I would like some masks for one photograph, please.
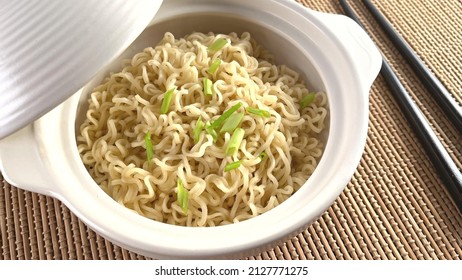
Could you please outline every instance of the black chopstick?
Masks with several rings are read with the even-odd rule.
[[[364,0],[364,4],[369,10],[397,48],[403,55],[421,81],[432,95],[435,100],[446,114],[453,124],[459,131],[462,135],[462,109],[445,87],[439,80],[425,65],[415,52],[403,38],[394,30],[392,26],[376,7],[368,0]]]
[[[425,150],[442,181],[446,187],[459,210],[462,214],[462,174],[428,123],[425,117],[418,107],[413,101],[410,95],[406,90],[384,57],[382,55],[382,67],[380,73],[388,84],[393,95],[400,107],[401,111],[410,124]],[[346,0],[340,0],[340,3],[345,12],[345,14],[362,26],[361,23],[349,5]]]

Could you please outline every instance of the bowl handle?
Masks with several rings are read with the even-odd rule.
[[[339,39],[346,48],[346,50],[353,59],[353,63],[359,71],[359,78],[364,89],[368,92],[379,72],[382,64],[382,55],[372,40],[361,26],[351,19],[343,15],[323,13],[314,11],[314,15],[323,22],[326,27]]]
[[[48,195],[52,193],[52,177],[43,163],[41,151],[34,135],[34,128],[32,123],[22,129],[0,141],[0,169],[5,180],[10,184],[25,190]]]

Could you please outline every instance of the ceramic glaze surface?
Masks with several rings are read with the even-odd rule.
[[[162,1],[157,0],[114,1],[110,0],[65,1],[43,0],[22,0],[16,1],[0,0],[0,139],[25,126],[61,103],[88,82],[98,71],[121,53],[139,35],[154,16]]]

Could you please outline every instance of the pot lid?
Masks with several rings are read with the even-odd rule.
[[[132,0],[128,1],[98,0],[75,1],[71,0],[57,1],[53,0],[0,0],[0,140],[37,119],[78,91],[84,85],[102,68],[119,55],[133,42],[152,20],[163,0]]]

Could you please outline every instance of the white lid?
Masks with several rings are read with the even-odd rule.
[[[102,68],[126,49],[139,35],[153,19],[163,0],[77,0],[14,0],[0,0],[0,140],[32,122],[62,102],[76,92],[84,85]]]

